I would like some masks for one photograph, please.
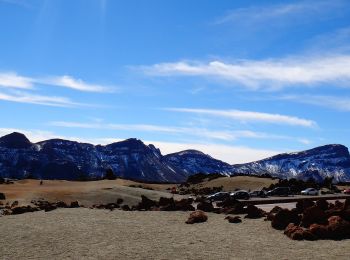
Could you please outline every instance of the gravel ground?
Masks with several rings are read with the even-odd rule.
[[[190,213],[182,212],[134,212],[81,209],[60,209],[47,213],[43,212],[29,213],[21,215],[0,217],[0,253],[1,259],[350,259],[350,240],[338,241],[293,241],[283,235],[283,232],[271,229],[269,222],[265,222],[261,219],[255,220],[245,220],[240,224],[231,224],[224,220],[224,215],[209,214],[208,222],[199,224],[188,225],[184,223]]]

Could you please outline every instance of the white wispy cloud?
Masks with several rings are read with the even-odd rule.
[[[116,87],[107,86],[103,85],[90,83],[86,82],[81,79],[72,77],[68,75],[58,76],[52,76],[41,78],[43,77],[33,77],[21,76],[14,72],[0,72],[0,87],[11,88],[32,89],[36,85],[47,85],[63,87],[73,89],[78,91],[87,92],[96,92],[105,93],[114,92],[116,89]]]
[[[239,120],[243,122],[261,122],[277,124],[281,124],[297,126],[310,127],[314,127],[318,124],[314,121],[297,117],[285,115],[278,114],[274,114],[258,112],[251,111],[233,110],[220,110],[208,109],[186,108],[166,108],[166,110],[171,111],[177,112],[199,114],[211,116],[228,118],[236,120]]]
[[[346,4],[347,1],[335,0],[333,1],[317,1],[317,3],[314,1],[296,1],[287,3],[270,5],[266,5],[252,6],[244,8],[240,8],[229,11],[227,14],[217,20],[214,24],[235,23],[257,23],[268,22],[273,20],[280,19],[286,20],[287,19],[299,17],[301,19],[293,19],[292,22],[299,22],[315,18],[317,19],[321,19],[323,14],[330,13],[334,15],[335,10],[340,9]]]
[[[88,83],[80,79],[77,79],[67,75],[63,75],[65,76],[60,76],[50,77],[43,79],[33,79],[34,82],[42,84],[52,85],[57,86],[64,87],[80,91],[91,92],[113,92],[112,88],[107,86],[95,84]]]
[[[12,88],[27,89],[31,89],[33,88],[32,79],[30,78],[21,76],[14,72],[0,72],[0,87]]]
[[[285,96],[277,97],[277,99],[283,100],[287,100],[299,103],[309,104],[338,110],[343,111],[350,111],[350,97],[329,96],[327,95],[283,95]]]
[[[183,61],[181,62],[155,64],[151,66],[141,66],[140,69],[146,74],[154,76],[192,76],[211,77],[237,83],[250,89],[260,89],[264,88],[269,90],[278,89],[289,86],[313,86],[327,83],[331,83],[335,86],[342,87],[348,87],[350,82],[350,55],[335,55],[323,57],[293,57],[281,59],[253,60],[243,60],[227,63],[220,61],[213,61],[208,63]]]
[[[287,139],[290,137],[269,134],[265,133],[257,132],[247,130],[229,131],[231,130],[222,131],[210,130],[205,128],[191,127],[162,126],[158,125],[142,124],[115,124],[93,123],[67,122],[68,121],[55,121],[50,123],[50,125],[54,126],[70,128],[100,129],[128,131],[149,132],[156,132],[170,134],[178,134],[201,137],[210,139],[214,139],[230,141],[242,138],[269,139]]]
[[[0,92],[0,100],[15,102],[20,103],[34,104],[50,106],[61,107],[70,107],[82,105],[82,104],[77,103],[70,100],[69,98],[57,96],[51,96],[37,95],[21,91],[18,91],[11,93],[12,94]]]

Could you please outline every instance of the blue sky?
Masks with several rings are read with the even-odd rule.
[[[259,1],[151,0],[147,1],[71,0],[0,0],[0,136],[15,131],[23,131],[33,142],[56,137],[98,144],[104,144],[132,137],[136,137],[159,147],[164,154],[190,148],[194,148],[231,163],[247,162],[283,152],[302,150],[329,143],[339,143],[350,146],[350,20],[350,4],[347,0],[319,1]]]

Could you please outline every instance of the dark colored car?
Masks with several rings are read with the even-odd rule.
[[[244,190],[240,190],[235,192],[234,192],[230,194],[230,197],[236,199],[243,199],[248,200],[250,198],[250,194],[246,191]]]
[[[230,197],[230,193],[228,192],[219,192],[212,194],[207,197],[210,201],[222,201]]]
[[[258,197],[263,198],[267,197],[266,192],[263,190],[256,190],[251,192],[250,191],[250,196],[253,197]]]
[[[290,189],[289,187],[278,187],[274,189],[267,192],[267,196],[289,196],[291,194]]]

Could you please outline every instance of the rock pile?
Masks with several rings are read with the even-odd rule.
[[[0,206],[0,216],[3,215],[14,215],[32,212],[39,211],[44,210],[42,211],[48,212],[54,210],[58,208],[74,208],[81,207],[78,202],[78,201],[71,202],[71,203],[72,204],[68,205],[64,202],[63,201],[51,202],[44,200],[32,200],[31,203],[33,205],[19,206],[19,205],[18,201],[14,201],[11,205],[8,203],[4,206]]]
[[[272,209],[268,214],[266,219],[271,221],[272,228],[284,230],[284,234],[294,240],[306,240],[329,239],[343,239],[350,238],[350,199],[346,199],[344,203],[337,201],[333,204],[321,199],[315,203],[306,200],[297,203],[296,208],[292,210],[277,208]]]

